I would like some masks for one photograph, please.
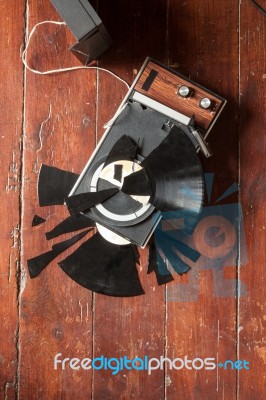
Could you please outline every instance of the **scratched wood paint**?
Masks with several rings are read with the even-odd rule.
[[[244,230],[247,246],[247,259],[244,253],[245,247],[241,249],[242,260],[239,266],[239,276],[246,286],[247,294],[239,298],[238,343],[238,353],[240,359],[245,359],[250,362],[250,371],[239,371],[239,399],[263,399],[265,396],[266,378],[265,374],[266,354],[265,330],[266,326],[265,298],[266,300],[265,285],[266,274],[265,269],[265,218],[266,214],[265,203],[266,172],[265,163],[265,110],[266,98],[265,94],[266,64],[265,46],[266,30],[266,18],[249,1],[243,1],[240,10],[241,16],[240,39],[241,60],[240,101],[240,168],[241,200],[244,218]],[[260,3],[265,6],[265,2]]]
[[[16,5],[11,3],[1,4],[0,21],[0,50],[2,58],[0,72],[1,91],[0,102],[0,152],[0,164],[1,168],[0,181],[1,200],[0,207],[1,222],[0,245],[0,306],[1,314],[0,337],[0,397],[4,399],[15,398],[16,386],[18,382],[18,353],[19,339],[18,320],[17,297],[18,293],[17,282],[17,274],[19,270],[19,260],[20,234],[19,230],[20,218],[19,206],[21,157],[20,150],[20,143],[22,128],[23,70],[20,60],[20,48],[23,44],[24,36],[23,30],[24,26],[23,16],[24,12],[24,1],[18,1]],[[15,11],[17,16],[17,22],[12,19]]]
[[[194,294],[189,275],[176,279],[175,288],[185,284],[185,302],[176,301],[179,294],[168,285],[168,302],[164,302],[165,288],[157,288],[154,276],[146,277],[147,251],[141,251],[140,277],[147,295],[138,299],[112,299],[92,294],[74,283],[57,268],[57,259],[35,281],[29,280],[26,268],[26,259],[49,249],[50,245],[43,240],[45,231],[49,230],[66,215],[62,207],[38,208],[36,190],[38,172],[42,162],[77,172],[81,170],[103,132],[102,125],[111,118],[126,92],[126,86],[101,72],[81,71],[45,77],[26,73],[23,104],[23,68],[19,59],[24,23],[31,29],[36,22],[59,19],[49,1],[29,2],[25,15],[25,1],[19,0],[14,10],[13,2],[1,1],[0,19],[2,63],[0,70],[2,87],[0,103],[1,123],[1,189],[3,201],[0,206],[1,216],[8,215],[2,224],[1,237],[1,312],[0,391],[2,399],[115,399],[143,398],[168,399],[264,399],[265,375],[264,260],[265,226],[263,148],[265,64],[265,17],[247,0],[240,2],[240,38],[239,33],[238,3],[231,1],[217,5],[209,0],[181,3],[175,0],[143,3],[139,0],[132,3],[93,1],[115,41],[114,47],[101,59],[98,65],[109,68],[131,83],[146,56],[150,55],[227,98],[229,103],[208,139],[214,152],[213,159],[203,161],[205,171],[215,173],[211,204],[238,178],[238,164],[240,159],[241,196],[248,253],[248,263],[242,247],[237,281],[245,285],[248,294],[237,301],[233,297],[221,298],[213,295],[221,276],[200,266],[197,299],[189,302]],[[181,357],[185,355],[196,357],[218,356],[219,361],[238,358],[250,361],[250,371],[169,371],[157,371],[150,377],[141,372],[111,376],[110,372],[53,371],[53,358],[58,352],[67,357],[138,355]],[[66,49],[75,40],[66,28],[51,25],[39,28],[33,40],[29,60],[31,65],[43,69],[80,64]],[[229,264],[224,270],[223,290],[236,278],[235,268]],[[35,212],[48,219],[46,224],[32,229],[31,222]],[[223,200],[228,204],[238,202],[237,193]],[[23,147],[20,144],[24,106],[25,112]],[[21,275],[15,276],[21,256]],[[20,181],[24,185],[20,204]],[[240,125],[236,122],[240,104]],[[23,175],[21,176],[21,157],[23,157]],[[240,77],[238,76],[240,43]],[[22,231],[18,228],[22,217]]]

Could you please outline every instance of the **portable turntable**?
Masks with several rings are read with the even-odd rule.
[[[192,230],[201,207],[203,195],[203,176],[196,150],[201,149],[206,156],[211,155],[205,140],[225,104],[225,100],[188,79],[151,59],[147,59],[107,130],[70,194],[70,196],[88,192],[94,192],[105,189],[118,188],[118,192],[102,204],[98,204],[85,214],[97,222],[101,233],[101,225],[137,245],[144,247],[160,218],[160,211],[183,209],[188,218],[188,223]]]
[[[135,296],[143,293],[136,269],[139,256],[136,246],[145,247],[150,239],[164,212],[178,212],[182,216],[184,232],[191,233],[196,226],[202,207],[204,190],[203,186],[203,172],[198,154],[200,150],[208,158],[211,153],[205,140],[226,103],[223,98],[152,59],[148,58],[145,62],[129,91],[108,126],[106,131],[80,176],[43,165],[40,172],[38,187],[40,206],[65,203],[71,216],[45,235],[49,240],[63,233],[96,226],[98,231],[67,258],[59,263],[60,267],[73,279],[84,287],[99,293],[117,296]],[[49,252],[30,260],[28,264],[31,277],[37,276],[41,271],[54,257],[80,239],[82,233],[56,246]],[[169,282],[174,279],[162,260],[161,254],[151,241],[148,273],[154,271],[159,285]],[[198,252],[166,235],[171,247],[194,261],[200,256]],[[171,265],[179,275],[188,271],[189,267],[172,250]]]

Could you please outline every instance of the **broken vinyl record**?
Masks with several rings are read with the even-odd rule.
[[[113,190],[113,195],[104,201],[91,208],[93,215],[98,218],[100,222],[107,226],[118,226],[123,227],[132,226],[138,224],[152,214],[154,208],[149,201],[149,196],[143,195],[136,195],[136,196],[124,193],[121,189],[125,178],[134,171],[142,169],[138,162],[125,159],[119,159],[121,160],[112,161],[107,165],[101,161],[98,165],[92,176],[90,190],[91,188],[91,193],[97,193],[104,190]],[[117,194],[115,191],[117,188]]]
[[[108,242],[98,233],[81,245],[77,250],[64,260],[59,263],[59,265],[67,275],[82,286],[95,292],[102,294],[121,297],[136,296],[143,294],[144,292],[140,283],[136,266],[138,262],[139,257],[136,246],[131,244],[123,246],[119,246]]]
[[[182,130],[175,125],[166,137],[157,148],[150,153],[141,163],[141,167],[145,170],[145,174],[142,169],[125,177],[122,191],[127,194],[136,195],[141,193],[145,194],[150,193],[150,202],[158,211],[179,211],[187,221],[187,229],[193,231],[203,204],[203,174],[201,165],[198,157],[190,140]]]
[[[70,216],[45,235],[49,240],[64,233],[69,233],[87,227],[91,229],[96,225],[98,231],[67,258],[59,263],[64,272],[80,285],[97,293],[114,296],[137,296],[143,293],[136,266],[139,257],[136,245],[125,235],[116,234],[117,226],[130,234],[144,222],[150,221],[152,228],[157,211],[180,212],[190,228],[194,227],[201,208],[203,195],[203,180],[200,162],[192,144],[182,129],[174,126],[157,147],[145,158],[141,156],[141,150],[133,140],[124,135],[113,145],[108,155],[100,159],[92,168],[87,183],[88,190],[66,196],[71,184],[75,181],[77,175],[43,165],[40,172],[39,189],[40,204],[51,205],[65,200]],[[181,243],[157,232],[156,237],[160,244],[158,252],[151,243],[149,260],[148,273],[154,272],[159,286],[174,280],[161,255],[165,254],[174,271],[181,275],[189,270],[189,266],[176,254],[176,249],[190,259],[195,258]],[[35,278],[53,258],[78,239],[79,234],[71,239],[53,246],[51,251],[28,261],[30,276]],[[44,176],[50,178],[48,183]]]
[[[205,139],[226,103],[224,99],[201,86],[151,59],[147,59],[136,80],[112,119],[107,123],[108,127],[80,176],[71,172],[43,165],[39,174],[38,191],[40,207],[64,204],[70,215],[45,234],[48,240],[67,234],[71,237],[53,246],[51,250],[28,261],[30,276],[37,277],[46,266],[59,254],[83,238],[83,234],[90,233],[88,239],[74,251],[70,249],[67,257],[59,263],[62,270],[71,278],[80,285],[95,292],[111,296],[136,296],[144,293],[139,279],[137,266],[139,261],[137,246],[144,248],[149,243],[148,273],[155,273],[158,285],[163,285],[172,281],[174,272],[180,275],[188,272],[192,263],[197,262],[201,254],[187,244],[180,232],[186,236],[192,234],[200,218],[202,207],[204,190],[202,169],[197,151],[201,150],[208,157],[210,153]],[[165,229],[165,221],[181,221],[177,228],[174,222],[169,230]],[[208,108],[201,107],[198,99],[208,99]],[[40,217],[34,217],[33,226],[43,222]],[[180,84],[187,89],[185,97],[180,90]],[[88,230],[73,236],[72,232],[86,229]],[[188,96],[190,87],[192,96]]]

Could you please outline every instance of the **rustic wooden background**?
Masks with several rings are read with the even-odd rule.
[[[0,293],[1,324],[0,329],[0,399],[42,400],[59,399],[145,399],[161,400],[192,399],[261,400],[265,398],[265,372],[266,356],[265,325],[265,100],[266,65],[265,42],[266,17],[249,1],[175,0],[95,0],[91,2],[103,20],[114,41],[112,49],[104,55],[98,64],[113,71],[130,83],[148,55],[182,72],[228,99],[226,110],[209,137],[214,157],[203,161],[206,171],[215,173],[213,200],[217,199],[234,181],[239,183],[249,261],[243,265],[229,265],[224,271],[225,279],[237,279],[245,284],[248,293],[242,297],[218,297],[214,295],[214,275],[212,270],[200,270],[198,299],[189,301],[165,301],[171,286],[158,288],[153,276],[146,276],[147,252],[142,250],[140,275],[146,294],[140,298],[118,299],[95,295],[72,282],[57,266],[58,258],[36,280],[30,280],[26,266],[27,259],[49,249],[49,244],[43,239],[45,230],[50,229],[66,215],[62,207],[38,208],[36,185],[41,162],[80,173],[103,132],[103,124],[110,119],[126,92],[124,85],[105,73],[85,70],[46,76],[37,75],[25,70],[21,61],[21,54],[28,34],[36,23],[45,20],[61,20],[48,0],[0,0],[0,73],[1,85],[0,108],[0,167],[1,212]],[[143,372],[125,371],[113,377],[109,371],[54,371],[53,358],[58,352],[67,357],[104,356],[153,357],[216,357],[220,360],[245,359],[250,362],[250,371],[235,371],[219,369],[213,371],[157,370],[150,376]],[[41,70],[81,65],[67,49],[75,41],[65,26],[43,25],[35,33],[28,56],[29,65]],[[35,213],[47,218],[47,223],[32,230],[31,221]],[[175,285],[189,282],[187,277],[175,278]],[[226,202],[233,203],[239,199],[233,194]],[[261,0],[261,5],[266,7],[266,0]]]

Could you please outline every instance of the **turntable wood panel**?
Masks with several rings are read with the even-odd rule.
[[[148,62],[135,86],[135,90],[140,93],[144,94],[152,99],[157,101],[191,118],[195,114],[195,121],[197,126],[207,131],[211,126],[225,102],[225,100],[220,97],[181,75],[152,61],[148,61]],[[190,89],[190,93],[188,97],[183,97],[178,94],[179,88],[184,85]],[[210,99],[212,106],[208,109],[200,108],[200,101],[205,98]]]

